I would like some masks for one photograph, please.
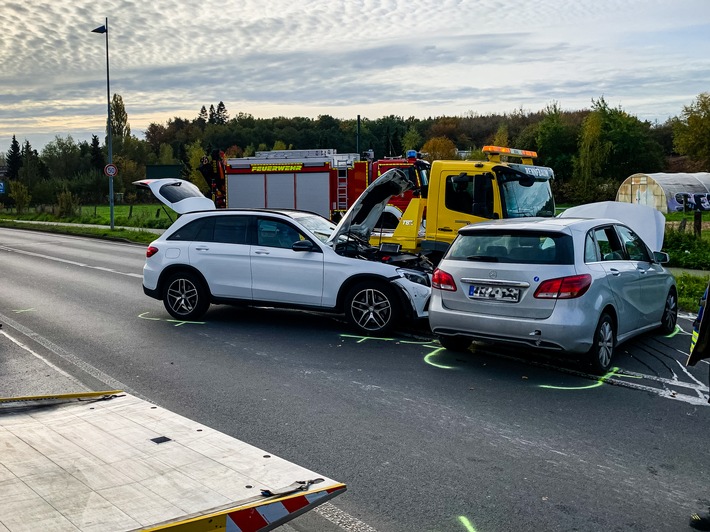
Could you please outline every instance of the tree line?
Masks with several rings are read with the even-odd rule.
[[[132,134],[121,95],[115,94],[111,102],[111,130],[113,161],[120,170],[113,187],[127,202],[136,201],[132,181],[145,178],[146,165],[181,165],[181,175],[207,191],[207,184],[198,169],[203,159],[215,150],[223,151],[227,158],[250,156],[256,152],[274,149],[336,149],[338,153],[354,153],[372,150],[377,158],[402,155],[408,150],[419,150],[427,159],[480,158],[482,146],[490,144],[538,151],[537,164],[551,167],[555,173],[554,190],[558,202],[580,203],[614,198],[620,183],[634,173],[710,171],[710,93],[702,93],[676,116],[661,124],[641,120],[618,107],[610,107],[603,97],[593,100],[590,109],[565,111],[555,102],[536,112],[518,110],[510,113],[485,115],[474,113],[456,117],[416,118],[391,115],[375,119],[339,119],[324,114],[317,118],[293,117],[256,118],[243,111],[231,118],[223,102],[202,108],[194,119],[174,117],[163,124],[150,123],[141,140]],[[108,182],[103,173],[108,151],[107,143],[94,134],[91,141],[76,142],[69,136],[56,138],[37,152],[26,139],[21,145],[13,135],[8,151],[0,154],[0,165],[5,164],[8,186],[0,202],[21,210],[33,205],[59,205],[61,211],[72,211],[78,205],[107,204]]]

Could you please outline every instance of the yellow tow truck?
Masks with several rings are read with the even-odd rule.
[[[394,230],[382,230],[371,233],[370,244],[385,250],[424,253],[436,264],[456,236],[459,229],[470,224],[492,219],[528,217],[554,217],[555,205],[550,183],[554,176],[552,168],[534,165],[532,160],[538,156],[534,151],[495,146],[485,146],[482,150],[486,156],[485,161],[459,160],[436,160],[431,165],[428,187],[419,191],[419,196],[411,200]]]

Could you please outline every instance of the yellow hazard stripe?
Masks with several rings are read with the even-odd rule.
[[[155,532],[165,530],[170,530],[173,532],[200,532],[225,530],[227,525],[227,515],[234,512],[243,511],[298,497],[315,494],[323,492],[331,492],[325,497],[319,500],[317,506],[341,493],[347,489],[346,485],[341,483],[337,483],[320,490],[314,490],[306,492],[299,492],[280,497],[261,499],[256,501],[244,504],[234,506],[212,513],[196,517],[143,529],[142,532]]]

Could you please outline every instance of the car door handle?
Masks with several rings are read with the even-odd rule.
[[[209,249],[209,247],[203,246],[199,246],[194,248],[198,251],[208,251]]]
[[[647,272],[648,271],[642,268],[637,268],[637,269],[640,273],[641,274],[645,275]]]
[[[262,249],[258,249],[260,250],[255,250],[254,253],[260,255],[266,255],[270,254],[270,251]]]
[[[620,271],[619,270],[614,268],[610,268],[610,271],[613,276],[618,276],[620,275]]]
[[[451,232],[454,230],[448,227],[440,227],[436,229],[439,231],[446,232]]]

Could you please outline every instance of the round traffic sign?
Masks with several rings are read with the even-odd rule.
[[[109,177],[113,177],[117,175],[118,171],[116,165],[112,164],[107,164],[104,169],[104,174]]]

